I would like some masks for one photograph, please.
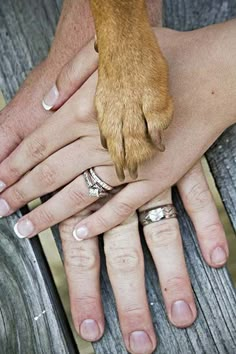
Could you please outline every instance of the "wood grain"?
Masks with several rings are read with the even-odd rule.
[[[49,320],[48,315],[60,310],[60,305],[51,300],[50,290],[51,279],[41,252],[36,240],[31,243],[16,240],[11,229],[17,217],[16,215],[0,221],[1,285],[5,295],[0,297],[2,318],[0,332],[3,353],[73,353],[65,341],[59,315]],[[155,353],[164,354],[203,354],[234,354],[236,350],[236,296],[226,269],[216,270],[209,268],[202,259],[191,222],[185,213],[177,193],[175,191],[175,202],[180,214],[180,224],[183,237],[186,257],[199,314],[197,321],[191,328],[183,330],[175,329],[167,320],[160,290],[158,278],[149,253],[144,245],[146,265],[146,280],[148,296],[155,326],[159,339],[159,346]],[[53,35],[61,1],[45,0],[5,0],[0,3],[0,58],[0,85],[9,100],[13,96],[28,71],[46,55]],[[181,30],[187,30],[226,20],[236,15],[236,3],[232,0],[177,0],[164,0],[164,25]],[[222,136],[207,153],[207,157],[229,215],[234,226],[236,225],[236,195],[236,164],[235,125]],[[94,345],[96,352],[100,354],[122,354],[127,353],[122,342],[114,300],[105,267],[105,262],[103,262],[101,281],[106,319],[106,332],[102,340]],[[42,316],[36,321],[32,318],[39,314],[45,308],[47,316]]]

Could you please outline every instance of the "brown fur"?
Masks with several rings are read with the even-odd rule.
[[[161,135],[171,122],[173,111],[172,101],[168,91],[168,68],[149,23],[145,0],[91,0],[92,13],[94,17],[97,37],[97,44],[99,55],[99,75],[95,102],[97,111],[102,143],[104,147],[108,149],[115,164],[117,173],[120,180],[124,180],[124,171],[127,167],[131,177],[136,178],[138,166],[145,161],[151,158],[157,149],[164,150],[161,140]]]

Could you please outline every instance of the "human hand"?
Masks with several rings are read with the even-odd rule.
[[[109,156],[101,147],[98,140],[98,132],[93,104],[96,81],[95,72],[74,96],[47,122],[23,142],[10,157],[1,164],[0,177],[9,187],[38,162],[45,160],[16,184],[3,193],[2,198],[9,204],[8,209],[1,210],[2,216],[8,214],[30,200],[38,196],[52,191],[66,184],[73,179],[75,180],[40,208],[36,209],[21,220],[17,227],[21,229],[22,236],[32,236],[43,229],[68,217],[81,210],[93,201],[87,194],[86,187],[82,176],[75,179],[80,174],[89,167],[104,165],[97,169],[100,177],[114,186],[118,184],[113,167],[105,168],[105,165],[110,165]],[[84,235],[79,234],[77,228],[75,234],[80,238],[92,236],[107,230],[120,223],[131,214],[140,206],[176,182],[194,163],[221,132],[228,122],[223,119],[228,108],[228,117],[233,108],[225,100],[210,102],[203,99],[210,83],[206,82],[204,87],[199,79],[199,74],[192,76],[192,72],[196,71],[199,65],[191,55],[181,50],[181,65],[177,56],[178,52],[176,48],[170,50],[168,46],[164,48],[170,61],[174,54],[176,65],[172,64],[172,78],[180,76],[182,80],[173,80],[172,85],[173,95],[175,99],[175,109],[176,117],[166,136],[167,149],[165,153],[157,155],[151,162],[143,166],[139,174],[140,180],[127,186],[102,208],[81,224]],[[189,37],[182,38],[182,34],[166,30],[164,32],[167,39],[164,43],[170,41],[177,45],[178,40],[189,48]],[[216,79],[215,71],[218,67],[218,61],[210,62],[211,75]],[[222,84],[221,75],[219,73],[214,86],[220,91]],[[200,85],[193,100],[191,89],[194,82],[194,87]],[[78,167],[78,157],[87,153],[86,160],[82,159]],[[200,52],[199,59],[200,63],[206,59]],[[24,224],[30,225],[25,234],[23,228]],[[60,175],[61,164],[62,160],[64,175]],[[93,50],[90,55],[94,55],[94,62],[98,59]],[[66,155],[70,153],[70,160],[65,160]],[[202,100],[202,107],[196,103]],[[66,144],[71,144],[60,150],[59,149]],[[54,151],[58,151],[47,159]],[[51,139],[53,131],[55,138]],[[72,144],[78,137],[82,137]],[[64,203],[60,205],[63,197]],[[77,202],[71,202],[77,198]]]
[[[108,273],[116,300],[121,329],[127,349],[132,353],[150,353],[154,350],[156,343],[156,337],[151,318],[145,289],[143,255],[138,230],[138,220],[135,213],[127,221],[104,235],[104,248]],[[97,237],[78,243],[71,235],[76,224],[107,201],[101,199],[79,214],[68,219],[60,224],[60,232],[62,239],[67,277],[69,286],[72,316],[76,331],[85,339],[91,341],[97,341],[102,335],[105,327],[101,301],[99,272],[100,268],[100,260]],[[144,235],[158,272],[159,279],[168,317],[171,323],[178,327],[187,327],[193,323],[197,314],[190,282],[184,258],[181,238],[177,219],[165,219],[159,222],[144,226]],[[199,163],[178,184],[178,188],[186,209],[195,226],[199,243],[205,258],[211,266],[218,267],[223,265],[228,255],[228,250],[223,229]],[[155,207],[172,202],[170,189],[152,200],[145,208]],[[213,257],[209,257],[216,244],[224,247],[226,258],[222,258],[222,252],[217,248]]]

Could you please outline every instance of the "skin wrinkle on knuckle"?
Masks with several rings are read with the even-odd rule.
[[[124,272],[129,273],[136,272],[142,262],[142,258],[140,254],[136,249],[113,248],[109,248],[105,251],[107,262],[107,264],[109,268],[116,272]]]
[[[189,210],[191,210],[191,212],[197,212],[203,209],[207,206],[208,206],[212,199],[211,193],[207,187],[208,186],[204,186],[200,183],[195,183],[191,188],[186,194],[186,199],[188,206]]]
[[[45,206],[44,206],[39,210],[36,209],[36,214],[35,212],[34,219],[35,221],[36,222],[32,221],[34,225],[45,225],[47,226],[55,224],[55,218],[52,212],[45,208]]]
[[[132,206],[125,202],[120,202],[122,201],[118,202],[114,205],[112,206],[112,210],[115,214],[116,215],[120,218],[125,219],[131,215],[134,211],[135,210]]]
[[[68,240],[68,236],[72,235],[74,227],[78,221],[77,217],[76,219],[75,217],[72,221],[70,217],[70,220],[63,221],[59,226],[60,235],[63,241],[65,241],[65,244]]]
[[[50,166],[50,164],[45,163],[40,166],[39,165],[38,175],[39,181],[46,187],[52,187],[56,182],[57,173],[56,172],[52,166]]]
[[[68,193],[69,199],[73,201],[76,205],[81,204],[87,204],[88,202],[88,195],[86,195],[80,188],[82,187],[78,186],[73,186],[69,189]]]
[[[18,168],[13,165],[14,161],[13,161],[10,159],[6,167],[4,167],[5,172],[7,177],[11,179],[16,180],[21,176],[21,173]]]
[[[135,320],[138,322],[137,320],[142,320],[145,312],[147,309],[144,307],[137,304],[126,304],[126,305],[120,308],[120,311],[121,309],[123,315],[127,315],[129,317],[130,315],[135,316]]]
[[[26,142],[25,148],[28,158],[34,161],[40,161],[45,158],[46,146],[42,140],[34,138],[35,139],[29,139]]]
[[[15,202],[17,202],[17,204],[21,204],[24,205],[27,201],[27,197],[26,199],[24,194],[20,189],[18,185],[14,185],[16,186],[12,186],[11,191],[11,199]]]
[[[65,263],[71,271],[74,267],[74,271],[81,272],[81,271],[86,273],[88,271],[93,270],[96,268],[98,260],[96,256],[92,250],[86,249],[82,247],[80,247],[75,249],[71,248],[67,248],[66,252],[67,254],[65,259]]]
[[[186,290],[184,289],[188,289],[187,287],[189,283],[187,278],[180,276],[174,276],[163,283],[163,287],[165,290],[165,294],[169,292],[174,295],[175,298],[177,299],[179,295],[183,296],[185,292],[186,294]]]
[[[80,305],[83,304],[84,306],[88,305],[93,306],[97,304],[97,300],[98,300],[96,296],[89,295],[85,294],[84,297],[81,293],[81,295],[78,294],[77,296],[73,298],[73,301],[76,306],[77,303],[80,307],[84,307]]]
[[[164,221],[155,223],[155,227],[153,223],[153,225],[152,229],[146,231],[146,236],[148,244],[149,242],[150,247],[159,248],[163,248],[168,247],[172,244],[176,244],[178,241],[179,237],[179,233],[178,224],[176,223],[170,223],[170,220],[166,220]]]
[[[224,233],[224,229],[222,224],[219,220],[219,222],[212,223],[203,226],[205,227],[198,231],[198,237],[203,241],[207,243],[207,242],[212,241],[216,241],[217,239],[216,235]]]

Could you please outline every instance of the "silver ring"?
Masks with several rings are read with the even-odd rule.
[[[143,227],[151,223],[159,222],[160,221],[164,219],[177,218],[177,213],[176,209],[173,204],[167,204],[165,205],[139,212],[139,220]]]
[[[100,198],[105,197],[109,194],[109,192],[113,190],[113,187],[112,187],[100,179],[95,172],[93,168],[89,168],[91,169],[85,171],[83,174],[86,184],[88,188],[89,196],[92,197]]]

